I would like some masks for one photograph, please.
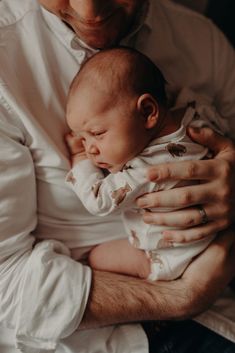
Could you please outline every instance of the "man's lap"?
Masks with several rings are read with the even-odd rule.
[[[187,321],[167,322],[163,322],[159,324],[158,322],[149,322],[143,323],[143,327],[149,339],[149,352],[152,353],[224,353],[235,353],[235,344],[201,325],[191,320],[185,320]]]

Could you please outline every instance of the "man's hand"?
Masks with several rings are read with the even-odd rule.
[[[173,281],[162,281],[150,282],[136,278],[109,272],[93,271],[92,285],[89,298],[83,320],[79,328],[87,328],[98,327],[112,324],[130,322],[136,322],[148,320],[171,320],[188,318],[196,315],[205,310],[209,307],[235,275],[235,237],[233,231],[228,231],[222,234],[201,254],[190,264],[181,278]]]
[[[72,166],[85,159],[87,159],[87,157],[83,143],[83,141],[82,139],[71,132],[67,134],[66,133],[65,139],[71,155],[71,162]]]
[[[188,161],[164,164],[159,165],[149,168],[148,173],[149,180],[159,182],[170,180],[184,180],[199,181],[198,185],[187,186],[159,192],[147,194],[137,200],[138,207],[147,208],[157,207],[166,208],[177,208],[180,210],[168,212],[145,212],[144,217],[145,223],[154,224],[183,228],[183,230],[170,230],[163,232],[164,237],[166,240],[178,242],[187,242],[200,239],[225,229],[232,223],[235,212],[235,146],[229,139],[225,138],[208,128],[204,128],[199,130],[190,128],[189,133],[190,137],[196,142],[208,147],[214,153],[214,158],[210,160]],[[208,220],[207,224],[203,224],[203,216],[199,209],[198,205],[202,206],[206,213]]]

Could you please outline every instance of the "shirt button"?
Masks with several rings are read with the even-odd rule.
[[[71,48],[75,50],[83,53],[85,51],[81,46],[77,37],[75,37],[71,40],[70,44]],[[84,59],[85,54],[82,55],[84,55],[83,57]]]
[[[80,65],[81,65],[86,58],[86,53],[83,51],[79,50],[77,53],[77,59]]]
[[[80,60],[84,60],[86,56],[86,53],[85,52],[80,50],[81,51],[78,51],[77,55]]]

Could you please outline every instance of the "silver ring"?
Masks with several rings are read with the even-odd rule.
[[[197,207],[199,208],[198,209],[201,217],[201,224],[205,224],[208,223],[209,220],[205,210],[201,205]]]

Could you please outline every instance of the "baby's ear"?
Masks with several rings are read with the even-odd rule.
[[[141,95],[138,99],[137,104],[137,108],[139,112],[143,117],[145,121],[145,125],[146,129],[150,129],[156,126],[158,120],[159,114],[159,107],[156,101],[151,94],[146,93]]]

